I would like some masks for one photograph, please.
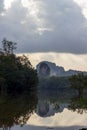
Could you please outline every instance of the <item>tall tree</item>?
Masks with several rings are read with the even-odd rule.
[[[16,45],[17,43],[10,41],[8,41],[5,37],[2,42],[3,50],[3,51],[6,55],[13,54],[13,52],[16,48]]]
[[[8,42],[5,38],[2,42],[3,44],[3,54],[0,53],[0,92],[12,93],[13,92],[20,92],[18,93],[25,91],[30,91],[31,89],[36,90],[38,81],[37,72],[33,67],[31,64],[31,63],[27,57],[23,55],[23,56],[18,57],[14,54],[13,53],[14,49],[16,49],[16,43],[9,41]]]

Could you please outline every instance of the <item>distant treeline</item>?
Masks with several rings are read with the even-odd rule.
[[[74,90],[73,93],[77,91],[79,97],[82,97],[84,94],[84,89],[86,92],[87,88],[87,75],[82,74],[84,73],[79,73],[79,74],[66,77],[54,77],[56,76],[45,78],[39,78],[39,89],[43,90],[48,89],[50,91],[55,90],[59,91],[60,90],[64,91],[68,90],[72,91],[70,90]]]

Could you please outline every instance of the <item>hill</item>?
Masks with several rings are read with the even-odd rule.
[[[36,66],[39,77],[43,77],[56,76],[61,77],[62,75],[62,77],[67,76],[78,75],[76,74],[82,73],[82,71],[73,70],[71,69],[67,71],[65,71],[64,67],[60,66],[56,66],[56,64],[51,62],[45,61],[40,62],[37,66]],[[87,74],[87,72],[83,72],[86,76]]]

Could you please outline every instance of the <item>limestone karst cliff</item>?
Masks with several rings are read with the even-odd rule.
[[[45,61],[40,62],[37,66],[36,65],[37,71],[39,76],[45,77],[52,76],[69,76],[74,75],[80,73],[81,73],[81,71],[73,70],[71,70],[65,71],[63,67],[59,66],[56,66],[56,64],[51,62]],[[87,72],[85,72],[83,73],[87,74]]]

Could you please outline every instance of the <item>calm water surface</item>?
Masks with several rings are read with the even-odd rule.
[[[78,130],[81,128],[86,128],[87,126],[87,99],[85,99],[83,100],[76,97],[73,97],[66,93],[60,93],[56,91],[49,92],[47,91],[42,91],[44,92],[39,92],[39,94],[33,94],[33,93],[26,95],[28,94],[25,94],[21,96],[5,97],[1,97],[0,100],[0,124],[1,130],[10,130],[8,129],[15,130],[48,130],[52,129],[57,130]]]

